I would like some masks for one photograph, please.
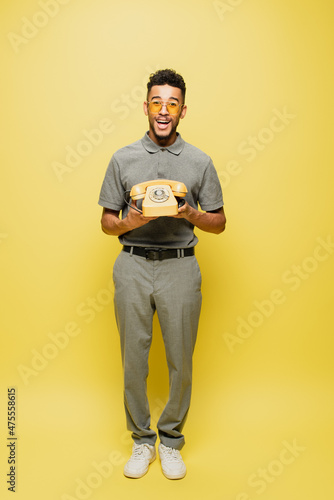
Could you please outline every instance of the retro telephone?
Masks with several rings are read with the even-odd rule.
[[[144,216],[148,217],[177,215],[178,211],[178,207],[184,205],[184,200],[177,200],[177,198],[184,198],[187,192],[187,188],[182,182],[164,179],[157,179],[141,183],[133,186],[130,192],[130,197],[134,200],[139,200],[143,199],[142,204],[142,212]]]

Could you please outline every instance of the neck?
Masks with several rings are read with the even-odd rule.
[[[175,132],[173,133],[169,136],[165,137],[156,136],[156,135],[152,129],[150,129],[148,135],[152,141],[156,143],[158,146],[162,147],[166,147],[171,145],[176,141],[177,137],[177,133]]]

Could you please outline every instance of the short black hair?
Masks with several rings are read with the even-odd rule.
[[[147,84],[147,96],[153,86],[158,85],[169,85],[181,89],[182,93],[183,101],[185,101],[186,86],[183,77],[172,69],[166,69],[162,70],[159,70],[151,74],[149,80]]]

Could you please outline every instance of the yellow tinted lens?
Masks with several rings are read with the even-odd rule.
[[[173,102],[169,102],[168,104],[167,102],[167,109],[170,114],[175,114],[177,113],[179,109],[179,105],[177,103]]]
[[[162,105],[160,101],[152,101],[149,103],[150,111],[153,113],[159,113],[162,107]]]

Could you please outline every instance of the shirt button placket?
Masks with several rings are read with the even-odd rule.
[[[159,152],[159,157],[158,176],[161,178],[169,178],[166,173],[168,165],[167,149],[165,148],[161,148]]]

